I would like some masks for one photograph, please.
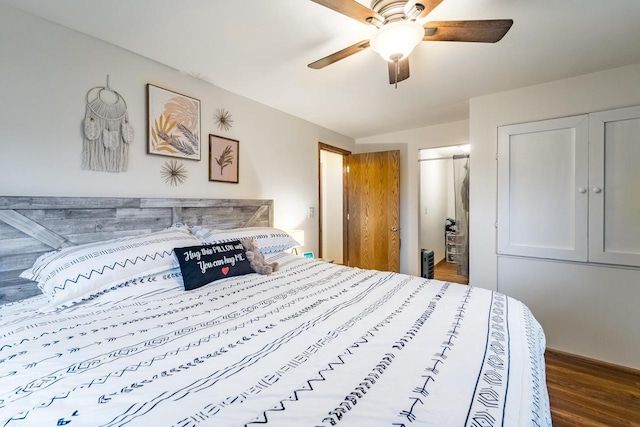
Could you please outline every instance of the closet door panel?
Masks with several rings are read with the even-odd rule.
[[[499,127],[498,169],[498,253],[513,255],[581,261],[587,261],[588,153],[588,123],[586,115],[509,126]]]
[[[571,249],[574,245],[573,227],[566,225],[574,223],[574,199],[565,195],[573,193],[575,170],[574,154],[575,144],[572,130],[560,129],[512,136],[510,150],[510,245],[565,249]]]
[[[636,266],[640,266],[640,106],[590,114],[590,190],[589,261]]]

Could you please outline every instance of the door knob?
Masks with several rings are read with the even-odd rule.
[[[595,193],[599,193],[603,190],[599,187],[595,187],[591,190]]]
[[[578,190],[578,192],[582,194],[586,193],[587,190],[585,188],[581,187]]]

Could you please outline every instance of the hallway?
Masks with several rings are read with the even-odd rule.
[[[456,268],[458,264],[446,262],[443,258],[434,268],[434,278],[437,280],[460,283],[463,284],[468,284],[469,280],[467,276],[457,275]]]

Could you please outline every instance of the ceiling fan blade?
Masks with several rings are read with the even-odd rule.
[[[385,18],[374,11],[353,0],[310,0],[312,1],[363,23],[379,26],[384,22]]]
[[[506,20],[486,20],[464,21],[433,21],[425,23],[425,34],[424,41],[444,41],[471,42],[494,43],[502,39],[512,26],[513,20],[508,19]]]
[[[411,16],[411,10],[417,5],[422,5],[423,9],[419,14],[414,17],[410,17],[413,19],[417,19],[425,17],[427,15],[440,4],[444,0],[409,0],[404,7],[405,13],[407,16]]]
[[[397,84],[397,83],[407,79],[410,77],[409,66],[409,57],[406,58],[397,62],[388,62],[389,80],[389,84]]]
[[[368,48],[369,46],[369,40],[364,40],[325,57],[312,63],[308,64],[308,67],[315,69],[320,69],[334,63],[338,61]]]

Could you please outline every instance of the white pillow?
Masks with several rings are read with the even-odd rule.
[[[31,268],[21,273],[20,277],[38,282],[38,287],[51,298],[50,306],[58,306],[76,301],[88,295],[110,287],[117,283],[141,276],[162,272],[179,266],[173,248],[200,244],[198,240],[191,234],[186,226],[174,226],[161,231],[80,245],[66,248],[44,254],[38,258]]]
[[[240,228],[225,230],[213,230],[199,226],[193,226],[190,231],[203,243],[208,244],[223,243],[234,240],[240,240],[248,238],[258,241],[258,247],[261,253],[270,253],[281,252],[300,245],[293,237],[286,232],[277,228],[267,227],[254,227]]]

